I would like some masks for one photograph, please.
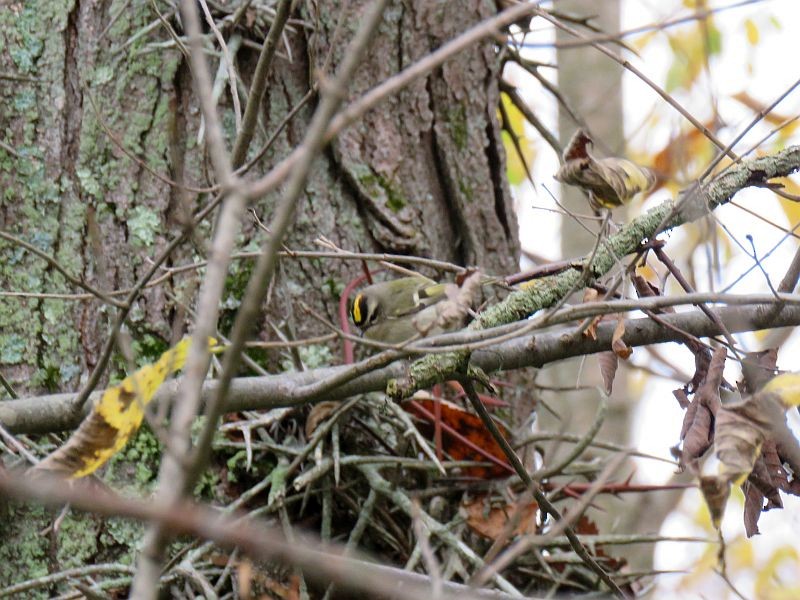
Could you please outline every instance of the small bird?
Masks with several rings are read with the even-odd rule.
[[[589,153],[588,148],[594,142],[584,130],[580,129],[573,136],[563,154],[564,163],[554,176],[557,181],[579,187],[589,193],[591,207],[597,212],[601,208],[611,209],[625,204],[640,192],[646,192],[653,188],[656,182],[656,177],[652,170],[637,165],[629,160],[618,158],[596,158]]]
[[[358,292],[350,307],[350,317],[365,338],[391,344],[398,344],[420,336],[435,335],[462,327],[476,296],[480,294],[482,279],[478,272],[469,276],[459,285],[452,283],[439,283],[420,275],[399,278],[373,284]]]
[[[359,327],[365,338],[392,344],[401,343],[424,333],[425,325],[432,325],[435,320],[435,311],[428,310],[445,298],[445,286],[423,276],[409,276],[372,284],[360,291],[356,296],[350,308],[350,315],[355,325]]]

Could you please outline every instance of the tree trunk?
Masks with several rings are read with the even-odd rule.
[[[212,194],[197,189],[213,185],[189,65],[147,1],[17,4],[0,10],[0,63],[2,103],[0,107],[0,227],[54,258],[67,272],[102,290],[129,289],[193,213],[208,203]],[[316,164],[286,246],[293,249],[317,249],[313,241],[322,235],[345,249],[407,253],[478,266],[492,273],[515,272],[518,259],[517,225],[505,176],[505,161],[496,115],[499,63],[490,39],[459,54],[428,76],[387,100],[339,136]],[[77,390],[96,364],[115,311],[97,300],[7,296],[0,299],[0,371],[19,393]],[[250,151],[252,158],[314,83],[323,84],[336,69],[367,2],[318,1],[304,3],[282,39],[271,69],[259,127]],[[69,514],[52,542],[35,534],[55,516],[32,508],[23,513],[9,506],[4,509],[0,585],[93,560],[116,560],[133,551],[141,529]],[[448,3],[410,0],[392,2],[371,50],[347,96],[354,99],[496,10],[493,2],[473,0],[454,10]],[[266,320],[300,338],[327,332],[316,320],[295,317],[300,299],[335,322],[341,289],[362,270],[356,263],[293,258],[282,262],[278,282],[265,309]],[[127,322],[139,357],[147,361],[188,329],[192,320],[184,306],[193,304],[200,274],[195,270],[180,272],[141,293]],[[0,239],[1,290],[49,295],[82,293],[46,261],[12,243]],[[248,86],[268,25],[263,14],[252,8],[243,21],[248,26],[225,36],[233,54],[237,34],[244,39],[234,58],[239,75]],[[313,111],[313,100],[290,121],[252,170],[252,177],[265,173],[301,140]],[[170,255],[168,267],[204,260],[212,226],[211,219]],[[226,330],[245,287],[249,264],[241,261],[232,267],[220,329]],[[229,86],[223,82],[219,104],[230,148],[236,133]],[[246,250],[263,235],[248,215],[239,247]],[[277,196],[271,194],[252,205],[255,214],[267,221]],[[140,474],[140,465],[119,468],[119,474],[148,483],[154,473]],[[180,20],[169,12],[163,17],[181,35]],[[264,322],[259,336],[268,340],[276,332]],[[213,73],[221,62],[218,54],[208,57]]]
[[[597,153],[606,156],[621,156],[626,153],[623,124],[622,68],[591,46],[559,49],[557,53],[559,89],[566,99],[571,110],[584,121],[578,124],[563,106],[559,113],[559,129],[562,145],[566,145],[576,129],[586,124],[595,140]],[[582,435],[591,427],[596,415],[599,400],[597,390],[577,391],[560,395],[555,407],[566,419],[561,422],[545,419],[546,428],[563,429]],[[614,392],[609,399],[606,417],[597,438],[623,444],[628,443],[633,406],[627,388],[624,366],[621,365],[614,383]],[[592,16],[591,24],[608,33],[620,31],[620,7],[618,1],[608,1],[601,4],[584,0],[566,0],[558,5],[559,12],[581,18]],[[591,232],[599,231],[599,223],[583,220],[583,226],[565,215],[562,219],[562,251],[564,257],[571,258],[591,252],[597,240]],[[578,380],[581,385],[603,387],[596,357],[586,357],[569,361],[569,368],[563,364],[552,370],[559,386],[574,386]],[[590,517],[597,521],[602,531],[627,532],[627,524],[622,522],[629,509],[627,505],[607,496],[597,498],[596,504],[602,507],[602,511],[591,511]],[[585,193],[576,188],[562,184],[560,198],[565,208],[577,215],[592,215]],[[575,37],[561,30],[557,30],[557,41],[573,41]],[[616,209],[614,215],[617,219],[624,218],[624,209]],[[575,293],[574,301],[580,302],[583,291]],[[570,449],[562,446],[557,450],[563,452]]]
[[[622,67],[591,46],[558,50],[559,90],[570,103],[570,108],[584,119],[595,141],[595,152],[602,156],[626,156],[622,90]],[[622,502],[611,496],[599,497],[594,503],[603,509],[591,512],[591,518],[597,522],[601,531],[624,534],[642,530],[636,526],[646,520],[645,531],[657,531],[661,520],[650,510],[651,496],[643,493]],[[631,397],[624,361],[620,361],[605,419],[597,438],[627,445],[631,442],[636,397]],[[620,5],[616,0],[599,3],[584,0],[565,0],[557,5],[560,11],[580,18],[592,16],[591,23],[605,32],[614,33],[620,30]],[[569,425],[550,422],[553,427],[562,427],[582,435],[590,428],[595,417],[598,400],[596,391],[580,392],[568,393],[558,405],[569,418]],[[596,357],[585,357],[571,361],[572,369],[561,367],[554,370],[561,386],[574,385],[580,376],[581,384],[603,387]],[[565,257],[580,256],[592,250],[596,239],[572,218],[564,217],[562,221],[562,250]],[[574,187],[561,185],[561,201],[568,210],[580,215],[591,214],[585,193]],[[559,111],[560,140],[565,145],[574,132],[583,123],[576,123],[566,110]],[[652,553],[639,550],[622,552],[635,570],[652,568]],[[613,217],[618,221],[625,219],[627,208],[614,209]],[[573,36],[558,29],[558,41],[574,41]],[[663,497],[675,498],[673,494],[663,493]],[[627,464],[626,468],[633,470],[635,465]],[[590,230],[597,231],[600,226],[593,226]]]

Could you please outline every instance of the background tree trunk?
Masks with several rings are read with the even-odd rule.
[[[25,3],[0,9],[0,103],[0,227],[53,256],[69,273],[105,290],[130,288],[186,221],[187,211],[198,211],[211,195],[164,182],[166,178],[194,189],[213,184],[199,131],[203,128],[187,60],[175,46],[163,47],[171,38],[148,2],[101,3],[78,1],[69,4]],[[320,235],[345,248],[406,253],[477,265],[493,273],[515,272],[518,262],[517,225],[505,176],[505,162],[496,115],[499,63],[491,40],[458,55],[432,74],[388,100],[338,137],[316,164],[287,247],[313,250]],[[77,390],[97,363],[114,311],[95,300],[4,297],[0,301],[0,369],[19,393]],[[335,70],[366,3],[320,1],[303,3],[282,40],[272,68],[251,158],[316,81],[323,83]],[[58,535],[37,535],[55,516],[39,509],[26,509],[23,516],[7,505],[0,551],[0,585],[89,561],[116,560],[132,552],[142,528],[68,514]],[[473,0],[454,10],[446,3],[408,0],[392,2],[368,57],[348,94],[354,98],[497,10],[493,2]],[[299,299],[336,321],[336,303],[345,284],[361,271],[359,264],[305,259],[284,261],[264,315],[277,327],[289,326],[298,338],[325,332],[315,320],[292,318]],[[140,358],[146,362],[186,331],[191,321],[182,303],[192,305],[200,275],[190,270],[142,292],[128,321]],[[10,243],[0,241],[2,290],[44,293],[79,293],[48,263]],[[265,172],[301,140],[313,110],[313,101],[300,110],[253,169],[255,176]],[[240,76],[248,85],[268,26],[254,9],[244,18],[248,26],[235,59]],[[209,220],[171,255],[167,267],[203,260],[212,225]],[[226,330],[245,286],[250,264],[241,261],[232,268],[220,329]],[[230,92],[224,84],[219,103],[230,147],[235,134]],[[140,473],[141,462],[118,471],[122,479],[148,484],[154,473]],[[244,249],[263,235],[248,216],[239,247]],[[276,196],[264,197],[252,207],[261,220],[268,220]],[[175,13],[165,13],[166,20],[182,34]],[[274,338],[274,330],[262,323],[261,338]],[[221,59],[209,56],[212,72]]]
[[[562,145],[566,146],[576,129],[587,125],[595,141],[595,153],[604,156],[625,156],[622,86],[622,68],[591,46],[557,50],[558,86],[573,113],[583,120],[579,124],[562,106],[559,112],[559,131]],[[590,428],[595,418],[599,401],[597,390],[589,390],[561,394],[553,403],[565,420],[559,422],[542,413],[546,429],[564,429],[583,436]],[[629,395],[625,367],[621,364],[614,383],[613,395],[608,399],[608,412],[597,438],[623,444],[629,443],[634,401]],[[590,17],[590,24],[605,32],[614,33],[620,31],[620,3],[615,0],[598,3],[585,0],[565,0],[557,5],[560,12],[581,19]],[[599,231],[599,222],[583,221],[583,225],[564,215],[561,227],[561,248],[563,257],[578,257],[591,251],[597,241],[592,232]],[[575,386],[577,382],[583,385],[604,387],[595,356],[572,360],[547,371],[559,386]],[[597,498],[597,503],[604,510],[591,512],[591,518],[597,521],[601,531],[628,532],[629,505],[612,496]],[[592,215],[585,193],[576,187],[561,185],[559,198],[566,209],[577,215]],[[556,41],[575,41],[574,36],[557,29]],[[616,220],[625,219],[625,208],[614,210]],[[580,302],[583,291],[575,293],[574,301]],[[560,448],[555,451],[565,451],[570,448]]]
[[[594,152],[601,156],[626,156],[622,88],[622,67],[589,45],[575,48],[562,48],[557,51],[558,85],[572,112],[584,120],[578,124],[564,107],[559,111],[559,131],[562,144],[566,145],[578,126],[588,126],[595,142]],[[596,504],[603,509],[591,512],[591,518],[597,522],[600,530],[612,533],[657,532],[670,509],[655,510],[656,501],[651,493],[632,496],[624,501],[610,495],[597,498]],[[620,360],[605,419],[597,438],[620,444],[632,445],[632,431],[637,398],[631,396],[625,362]],[[595,419],[599,396],[595,390],[560,395],[556,405],[567,421],[557,422],[542,411],[545,429],[565,429],[583,436]],[[580,19],[591,17],[590,24],[611,35],[621,30],[620,3],[616,0],[599,3],[588,0],[564,0],[557,5],[560,12]],[[604,386],[595,356],[569,360],[569,369],[562,363],[546,372],[561,386],[572,386],[578,381],[583,385]],[[567,257],[581,256],[591,251],[596,241],[587,229],[568,217],[563,217],[561,230],[562,256]],[[585,193],[575,187],[561,185],[560,198],[566,209],[578,215],[592,214]],[[620,550],[635,570],[652,568],[652,546],[649,552],[637,547],[631,551]],[[665,491],[658,494],[658,503],[673,507],[679,494]],[[625,220],[630,207],[614,209],[613,218],[617,221]],[[575,37],[557,28],[557,41],[574,42]],[[599,225],[589,226],[591,232],[599,229]]]

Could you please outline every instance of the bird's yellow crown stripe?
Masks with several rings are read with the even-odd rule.
[[[363,300],[363,294],[358,294],[355,299],[353,304],[352,311],[353,320],[355,324],[360,324],[362,321],[361,309],[361,305]]]

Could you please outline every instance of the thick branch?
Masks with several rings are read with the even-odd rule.
[[[598,278],[608,273],[620,258],[639,250],[642,243],[662,232],[697,219],[730,200],[739,190],[753,186],[762,186],[770,179],[789,175],[800,169],[800,146],[792,146],[773,155],[744,161],[730,167],[706,186],[694,186],[682,195],[678,203],[666,201],[625,225],[620,231],[602,242],[594,255],[584,259],[584,272],[576,269],[534,281],[525,289],[512,293],[502,302],[488,308],[471,324],[470,329],[479,330],[519,321],[543,309],[553,306],[573,291],[582,288],[588,281],[582,281],[588,271],[590,278]],[[386,391],[395,398],[408,397],[416,391],[453,377],[462,370],[469,359],[469,351],[460,351],[445,355],[424,357],[411,365],[408,376],[401,381],[391,382]]]
[[[238,378],[233,381],[225,408],[225,412],[293,406],[308,402],[342,399],[357,394],[384,390],[389,380],[407,376],[409,367],[407,363],[395,363],[387,367],[362,375],[344,384],[329,389],[316,385],[353,368],[343,366],[261,377]],[[488,372],[543,366],[558,360],[610,350],[615,321],[599,324],[596,339],[581,337],[575,339],[570,328],[542,335],[521,337],[473,354],[471,363]],[[19,433],[37,433],[73,429],[80,423],[81,415],[75,416],[70,410],[73,394],[58,394],[0,402],[0,423],[9,430]],[[624,340],[631,347],[682,341],[676,329],[691,332],[698,337],[718,335],[721,330],[698,309],[681,313],[661,315],[661,319],[667,326],[646,318],[627,320]],[[800,325],[800,306],[784,306],[776,316],[764,310],[764,305],[724,308],[716,310],[724,326],[733,333],[763,329]],[[170,382],[162,387],[156,395],[156,402],[171,398],[176,392],[177,382]],[[204,402],[215,392],[215,381],[207,381],[202,392]],[[315,394],[302,394],[302,389],[315,388]]]

